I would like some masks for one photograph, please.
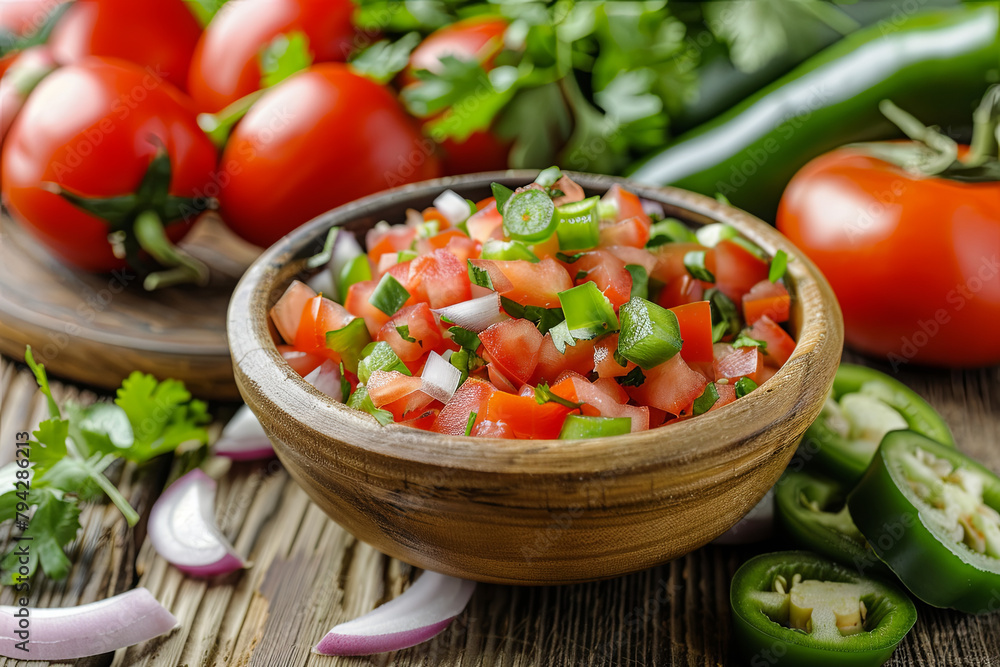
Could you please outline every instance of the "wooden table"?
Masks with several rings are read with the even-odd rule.
[[[73,605],[106,597],[137,585],[146,586],[182,623],[173,634],[110,655],[78,661],[77,665],[138,665],[154,667],[258,665],[262,667],[360,665],[725,665],[738,663],[730,649],[729,584],[732,573],[749,555],[784,547],[776,542],[750,548],[706,547],[676,561],[611,581],[565,587],[529,588],[480,585],[465,612],[447,630],[429,643],[396,653],[366,658],[339,659],[310,654],[310,649],[332,625],[359,615],[402,592],[417,572],[355,540],[314,506],[276,462],[235,464],[219,482],[218,520],[225,533],[254,564],[250,570],[208,583],[185,577],[155,554],[146,538],[143,523],[130,531],[112,505],[88,505],[80,518],[84,528],[70,550],[75,568],[63,583],[37,579],[31,597],[38,606]],[[949,422],[961,448],[1000,473],[1000,367],[963,372],[932,371],[905,366],[896,375],[927,398]],[[889,664],[959,667],[1000,666],[1000,613],[978,618],[919,605],[919,621]],[[0,437],[0,457],[9,461],[16,433],[44,418],[44,406],[28,372],[3,359]],[[119,484],[144,516],[169,473],[169,461],[138,470],[130,466],[118,472]],[[58,394],[90,402],[98,396],[73,386],[56,385]],[[231,406],[212,406],[219,420],[232,414]],[[9,525],[0,530],[4,553],[9,548]],[[11,590],[0,590],[0,604],[11,604]],[[0,665],[40,665],[7,660]]]

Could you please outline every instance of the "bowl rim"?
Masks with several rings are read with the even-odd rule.
[[[759,389],[724,407],[675,424],[618,436],[577,440],[501,439],[440,434],[394,424],[381,427],[373,417],[332,399],[307,383],[281,357],[271,336],[267,317],[253,318],[259,300],[272,298],[274,284],[288,264],[308,256],[302,251],[319,245],[330,227],[373,215],[395,200],[431,195],[452,187],[487,187],[492,181],[532,181],[539,170],[506,170],[439,178],[381,191],[328,211],[300,226],[266,249],[244,274],[233,293],[227,316],[227,332],[238,386],[247,403],[256,414],[300,414],[307,405],[314,415],[308,422],[296,418],[296,425],[335,440],[365,458],[375,456],[435,467],[519,475],[554,471],[568,475],[594,473],[598,456],[605,459],[601,469],[645,467],[678,460],[712,459],[737,441],[767,429],[783,416],[763,414],[771,392],[787,388],[794,389],[808,382],[806,374],[817,371],[809,361],[820,354],[839,362],[843,341],[843,323],[840,308],[827,282],[815,265],[776,229],[746,212],[706,196],[676,188],[644,185],[625,178],[565,171],[587,189],[605,190],[616,182],[639,196],[662,204],[668,215],[679,214],[689,225],[725,221],[772,256],[781,249],[790,256],[786,275],[791,275],[800,321],[793,355]],[[742,427],[738,437],[719,437],[725,424],[737,419]],[[795,413],[809,402],[801,394],[788,411]],[[336,433],[359,433],[371,436],[349,441]],[[263,355],[265,361],[248,366],[246,359]],[[607,465],[607,454],[613,454],[613,465]]]

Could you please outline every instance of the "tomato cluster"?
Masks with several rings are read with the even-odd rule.
[[[0,59],[0,111],[3,147],[0,169],[3,201],[13,216],[65,263],[87,270],[110,270],[127,263],[147,272],[154,261],[196,280],[205,277],[195,261],[169,245],[185,234],[203,209],[217,205],[225,222],[240,236],[265,247],[301,223],[329,209],[379,190],[452,172],[504,167],[507,146],[483,132],[461,143],[432,141],[398,101],[396,88],[374,82],[342,62],[372,40],[351,23],[356,8],[352,0],[248,0],[226,4],[202,30],[184,0],[75,0],[26,0],[5,7],[0,28],[22,38],[24,48],[14,47]],[[507,22],[494,19],[455,25],[429,37],[414,53],[411,65],[400,77],[400,85],[420,85],[413,72],[433,68],[445,54],[475,59],[484,45],[502,34]],[[264,67],[264,54],[278,39],[302,37],[308,61],[274,80]],[[232,132],[205,136],[212,123],[221,124]]]

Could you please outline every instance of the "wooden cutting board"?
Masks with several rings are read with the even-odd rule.
[[[113,389],[134,369],[150,373],[160,378],[172,377],[183,381],[196,396],[212,399],[238,399],[225,332],[226,312],[231,292],[242,273],[260,251],[228,232],[216,215],[204,215],[181,245],[189,252],[207,263],[212,271],[208,287],[178,286],[152,292],[145,292],[137,275],[127,270],[110,274],[93,274],[66,267],[7,216],[0,216],[0,353],[22,360],[26,344],[31,345],[36,359],[45,363],[50,372],[73,381]]]

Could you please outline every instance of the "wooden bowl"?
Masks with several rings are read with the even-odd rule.
[[[353,202],[314,219],[273,245],[245,272],[229,306],[228,333],[237,386],[272,440],[279,458],[313,501],[350,532],[385,553],[419,567],[473,580],[510,584],[562,584],[608,578],[644,569],[686,554],[719,536],[747,513],[778,480],[806,427],[816,418],[830,388],[841,354],[843,334],[842,314],[830,288],[816,267],[777,231],[747,213],[685,190],[647,187],[604,176],[573,175],[589,194],[599,194],[618,181],[644,198],[661,203],[668,214],[696,225],[724,221],[771,254],[782,248],[793,258],[788,267],[793,303],[791,327],[799,340],[791,358],[775,375],[748,396],[718,410],[678,424],[622,436],[578,441],[500,440],[439,435],[393,424],[381,428],[372,417],[329,399],[299,377],[279,356],[268,329],[267,311],[303,268],[304,259],[318,251],[332,224],[361,232],[382,219],[400,223],[406,208],[424,209],[445,187],[473,200],[488,196],[493,180],[513,187],[532,181],[537,171],[508,171],[446,178],[398,188]]]

